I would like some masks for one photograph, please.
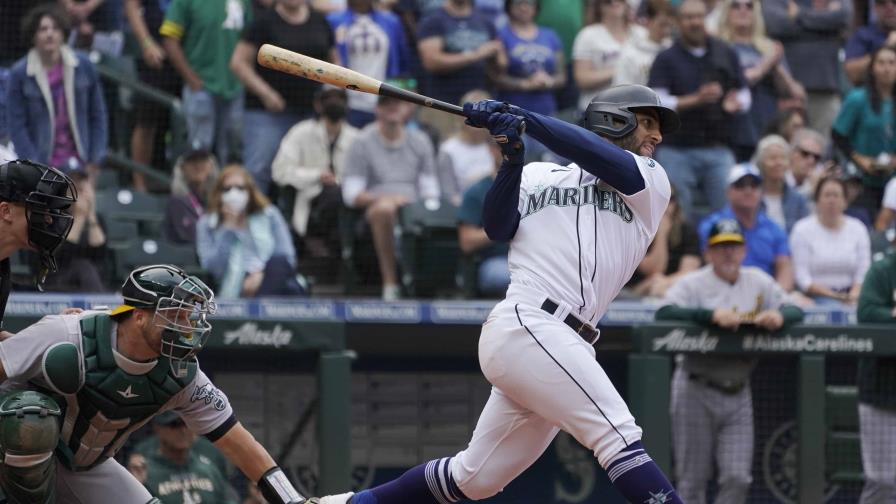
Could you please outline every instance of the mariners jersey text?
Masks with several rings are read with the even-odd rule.
[[[525,218],[550,206],[562,207],[575,206],[594,206],[601,211],[609,211],[617,215],[626,223],[632,222],[634,215],[632,211],[619,193],[605,184],[597,182],[576,187],[550,186],[536,188],[536,191],[527,195],[525,209],[520,218]]]

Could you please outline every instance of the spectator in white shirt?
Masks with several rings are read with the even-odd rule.
[[[893,226],[894,219],[896,219],[896,178],[891,178],[888,182],[885,188],[880,210],[875,220],[874,227],[876,231],[882,232],[887,230]]]
[[[304,120],[293,126],[283,138],[272,164],[272,179],[279,187],[292,186],[296,192],[291,222],[293,230],[299,238],[299,242],[314,256],[326,256],[338,253],[338,214],[343,202],[340,186],[347,151],[358,134],[358,130],[346,122],[347,108],[347,93],[339,88],[327,86],[316,92],[313,104],[317,117]]]
[[[486,176],[492,173],[494,161],[489,145],[490,137],[488,130],[462,125],[457,132],[443,141],[439,148],[437,160],[437,172],[442,196],[449,199],[456,205],[460,204],[463,193],[474,184]],[[461,99],[460,103],[475,102],[492,98],[487,92],[480,90],[474,90],[465,94]]]
[[[595,20],[580,30],[575,39],[572,50],[573,68],[573,76],[580,93],[578,107],[583,111],[598,92],[612,85],[612,83],[623,45],[634,36],[644,38],[645,27],[630,22],[628,3],[624,0],[597,0],[595,11]]]
[[[647,85],[650,68],[656,56],[660,51],[669,47],[672,41],[670,37],[674,21],[674,12],[672,6],[665,0],[647,0],[646,5],[646,31],[633,31],[632,35],[622,47],[613,78],[612,85],[633,84]]]
[[[847,204],[845,183],[837,177],[825,177],[819,181],[815,191],[815,213],[797,222],[791,234],[790,243],[797,287],[818,304],[841,303],[854,304],[858,298],[863,279],[870,264],[871,254],[870,241],[867,229],[858,219],[845,215]]]

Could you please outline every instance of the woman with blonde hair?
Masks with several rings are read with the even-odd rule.
[[[229,165],[220,174],[209,197],[208,211],[200,219],[197,225],[197,250],[201,266],[211,273],[217,284],[216,292],[220,298],[230,298],[275,295],[304,295],[306,290],[296,273],[296,255],[287,224],[281,213],[259,189],[250,173],[240,165]]]
[[[731,44],[738,56],[739,61],[752,94],[752,101],[748,114],[748,120],[741,121],[734,139],[737,148],[741,151],[738,160],[742,161],[748,158],[760,136],[776,118],[780,102],[790,101],[790,105],[804,106],[806,93],[802,85],[793,78],[788,69],[785,59],[783,45],[769,38],[766,33],[759,0],[723,0],[721,7],[721,23],[718,34],[720,38]]]

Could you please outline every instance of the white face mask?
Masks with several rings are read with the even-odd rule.
[[[248,190],[234,187],[228,190],[221,195],[221,201],[227,210],[233,213],[241,213],[246,209],[249,199]]]

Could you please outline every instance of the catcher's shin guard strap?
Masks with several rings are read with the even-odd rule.
[[[306,500],[293,486],[281,468],[275,466],[265,472],[257,484],[260,491],[267,501],[272,504],[303,504]]]

